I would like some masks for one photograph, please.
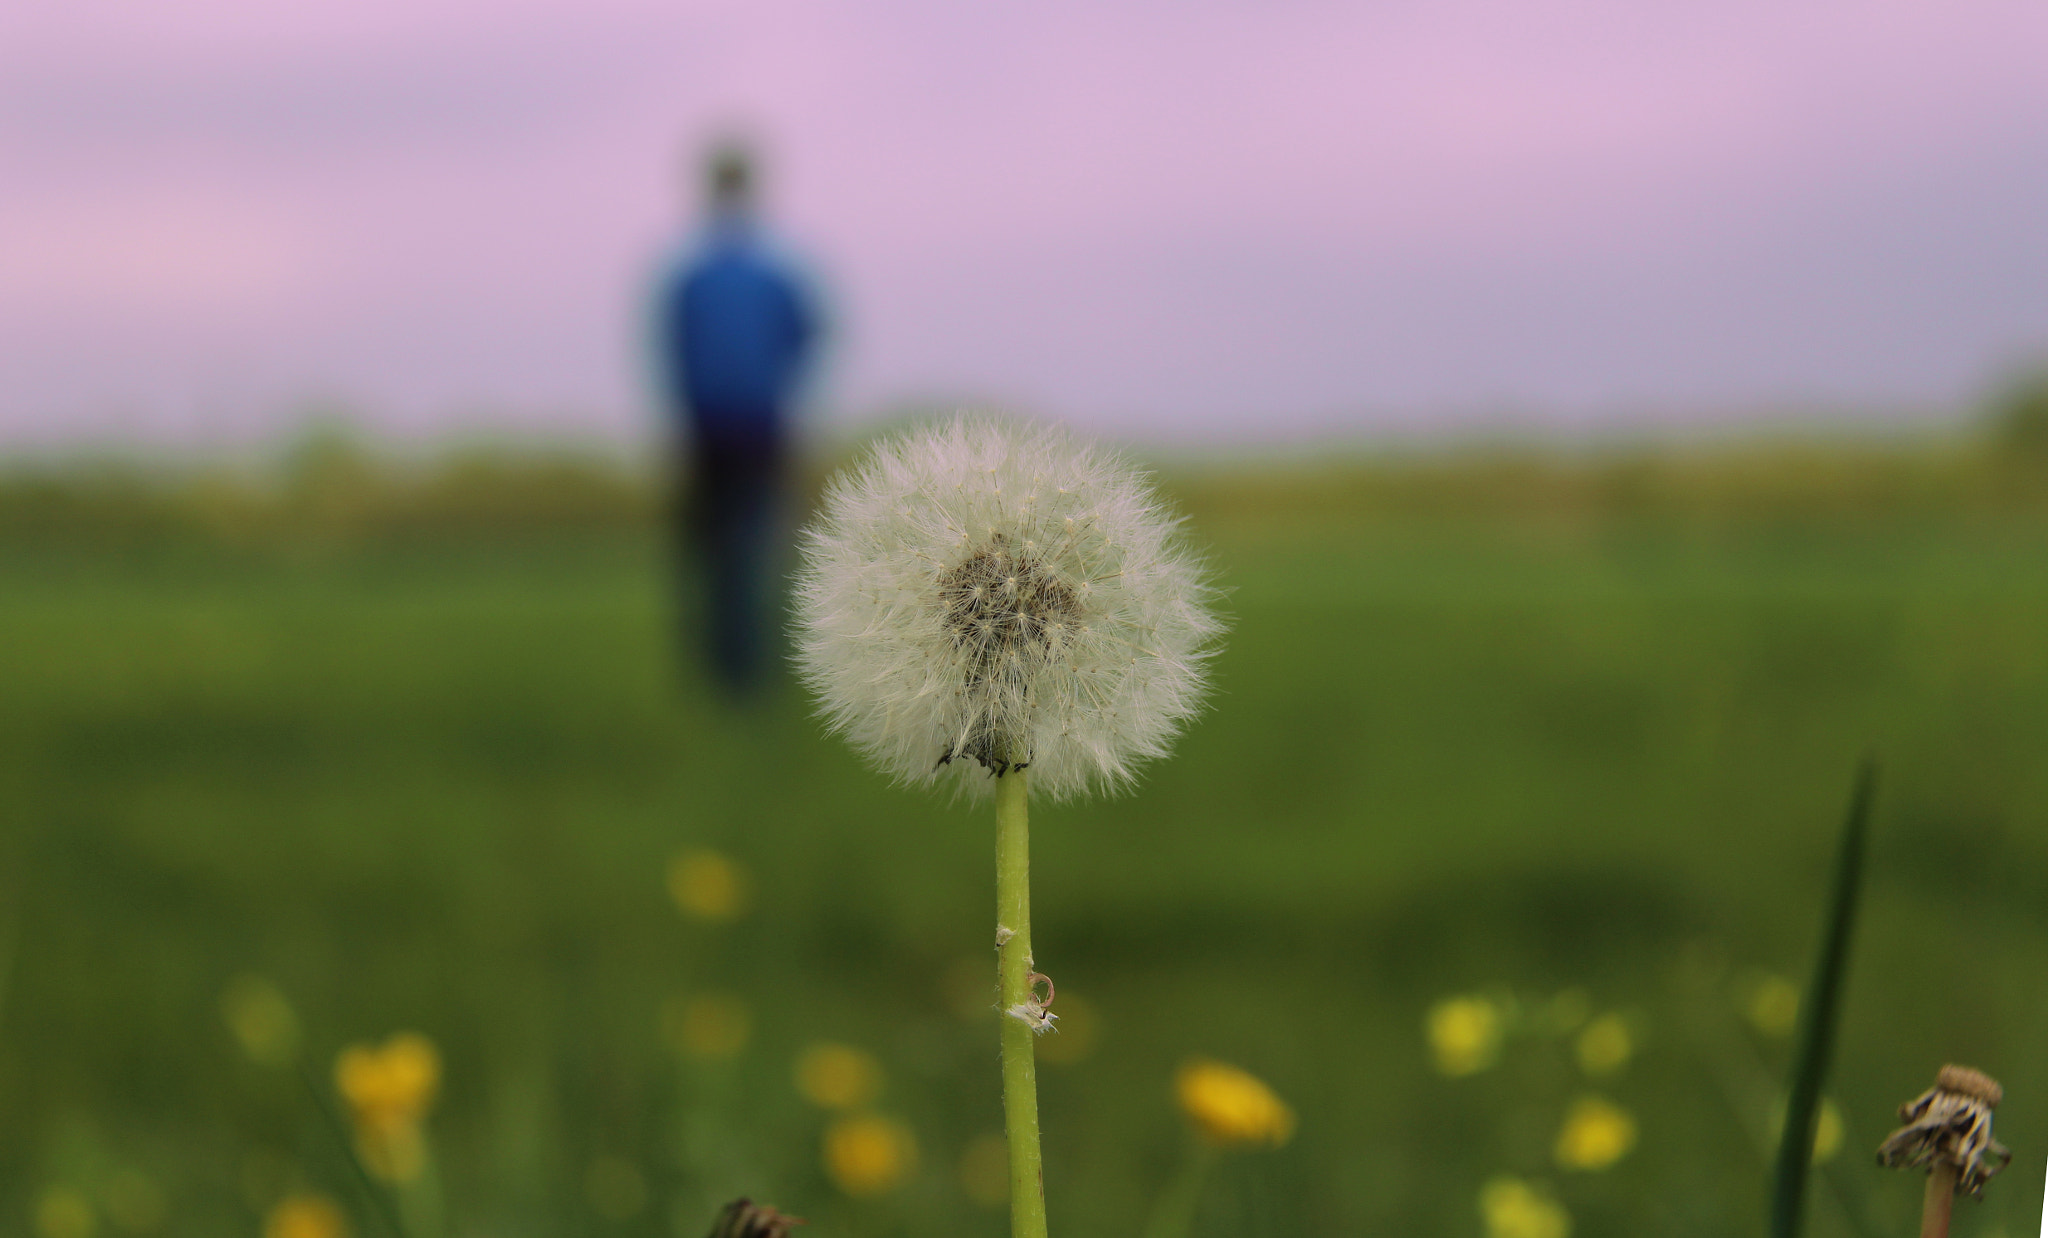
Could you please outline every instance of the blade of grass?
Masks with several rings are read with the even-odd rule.
[[[395,1238],[408,1238],[394,1201],[378,1185],[370,1175],[357,1154],[346,1127],[339,1114],[329,1102],[310,1068],[302,1061],[297,1072],[315,1108],[319,1112],[343,1159],[353,1171],[352,1175],[359,1189],[371,1202],[371,1209]]]
[[[1813,978],[1801,1007],[1799,1038],[1782,1137],[1774,1173],[1769,1232],[1773,1238],[1796,1238],[1803,1218],[1803,1204],[1821,1092],[1838,1028],[1838,1009],[1859,896],[1870,810],[1876,782],[1876,761],[1867,755],[1859,767],[1836,859],[1822,940]]]

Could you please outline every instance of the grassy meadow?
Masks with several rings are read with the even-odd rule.
[[[1054,1234],[1136,1235],[1194,1147],[1172,1081],[1189,1057],[1215,1057],[1263,1078],[1299,1117],[1285,1147],[1226,1149],[1198,1195],[1194,1235],[1405,1234],[1564,1237],[1759,1233],[1794,990],[1811,966],[1834,839],[1860,755],[1882,762],[1868,883],[1831,1080],[1832,1136],[1808,1209],[1815,1236],[1914,1233],[1921,1182],[1871,1164],[1896,1109],[1953,1059],[2000,1077],[2012,1170],[1958,1212],[1958,1235],[2021,1238],[2037,1230],[2048,1135],[2048,473],[1964,443],[1734,443],[1589,452],[1447,450],[1310,465],[1181,466],[1161,478],[1213,562],[1232,624],[1211,709],[1131,796],[1034,812],[1035,933],[1066,1027],[1041,1050],[1047,1197]],[[793,684],[746,711],[726,708],[679,653],[671,557],[654,488],[601,460],[480,453],[406,466],[327,444],[272,478],[198,466],[165,475],[84,464],[0,476],[0,1233],[56,1238],[388,1232],[345,1153],[336,1055],[408,1030],[432,1041],[441,1075],[397,1209],[414,1238],[703,1234],[718,1204],[744,1193],[805,1217],[818,1238],[1008,1233],[986,1164],[1000,1121],[992,992],[992,821],[984,810],[890,787],[818,728]],[[870,1076],[834,1111],[797,1086],[798,1057],[823,1042],[853,1047]],[[882,1118],[864,1189],[820,1152],[849,1114]],[[341,1216],[288,1229],[280,1202],[330,1199]]]

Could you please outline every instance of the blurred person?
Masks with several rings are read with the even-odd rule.
[[[816,345],[818,317],[812,292],[792,261],[780,253],[758,216],[755,159],[745,146],[731,142],[713,149],[705,168],[707,207],[703,229],[663,271],[656,305],[656,349],[667,413],[674,426],[679,570],[702,578],[701,633],[714,679],[735,699],[753,694],[767,671],[775,588],[773,564],[781,547],[779,511],[788,467],[791,407]]]

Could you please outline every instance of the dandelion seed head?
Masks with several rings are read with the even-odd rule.
[[[797,588],[800,668],[829,724],[879,767],[906,784],[946,781],[973,794],[986,789],[988,773],[1029,766],[1035,789],[1056,799],[1129,783],[1142,762],[1162,756],[1205,694],[1207,658],[1220,631],[1202,566],[1177,540],[1178,517],[1166,512],[1140,472],[1057,428],[1027,428],[987,418],[965,416],[886,442],[828,490],[823,511],[807,533]]]

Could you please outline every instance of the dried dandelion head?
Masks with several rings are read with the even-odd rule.
[[[807,532],[797,587],[800,667],[830,725],[882,769],[905,783],[932,783],[944,776],[969,789],[987,784],[970,766],[997,774],[1028,766],[1036,789],[1057,799],[1130,782],[1137,763],[1162,755],[1205,691],[1205,660],[1222,626],[1207,608],[1211,594],[1198,561],[1174,540],[1177,524],[1134,468],[1054,427],[1028,429],[986,418],[961,417],[884,443],[828,490],[821,515]]]
[[[710,1238],[789,1238],[792,1227],[806,1224],[804,1219],[783,1214],[771,1206],[753,1203],[750,1199],[742,1197],[731,1202],[722,1210],[711,1231]]]
[[[1992,1112],[2002,1099],[2002,1088],[1981,1070],[1948,1064],[1940,1070],[1935,1086],[1901,1107],[1899,1117],[1905,1125],[1890,1135],[1877,1151],[1880,1166],[1918,1168],[1945,1165],[1955,1170],[1957,1191],[1979,1197],[1986,1182],[2008,1163],[2012,1153],[1992,1137]]]

